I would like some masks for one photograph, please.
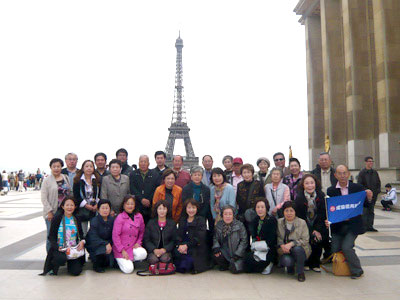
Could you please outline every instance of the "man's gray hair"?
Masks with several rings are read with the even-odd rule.
[[[149,160],[149,156],[144,154],[143,154],[139,156],[139,162],[142,158],[146,158],[148,162]]]
[[[78,161],[78,157],[77,154],[76,154],[72,152],[69,152],[71,153],[67,153],[65,156],[65,158],[66,160],[68,156],[75,156],[77,159]]]

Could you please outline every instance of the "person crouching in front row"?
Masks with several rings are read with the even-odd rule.
[[[78,276],[82,271],[83,266],[85,262],[85,255],[74,259],[67,259],[67,255],[71,250],[72,247],[77,247],[78,252],[84,249],[85,241],[83,238],[83,234],[81,222],[79,220],[75,215],[76,204],[74,198],[68,197],[62,201],[60,206],[61,212],[56,214],[52,220],[51,223],[48,239],[51,245],[47,255],[42,275],[50,274],[51,275],[57,275],[60,266],[67,264],[68,273],[74,276]]]
[[[172,262],[172,251],[174,251],[177,234],[176,224],[172,218],[171,220],[171,206],[169,202],[165,200],[160,200],[153,205],[153,218],[147,223],[144,239],[144,244],[148,253],[148,261],[150,265],[160,262],[167,263]]]
[[[132,273],[134,269],[134,261],[140,261],[146,259],[147,255],[146,251],[142,246],[142,242],[144,234],[145,228],[144,220],[141,214],[140,214],[133,195],[126,195],[121,204],[120,211],[114,223],[112,236],[113,244],[113,254],[121,271],[127,274]]]
[[[212,246],[214,260],[220,267],[221,271],[229,269],[232,273],[236,274],[242,272],[244,268],[244,258],[248,243],[248,239],[246,229],[242,222],[241,222],[235,218],[235,211],[234,207],[228,205],[223,207],[221,211],[222,219],[216,225],[214,229],[213,248]]]

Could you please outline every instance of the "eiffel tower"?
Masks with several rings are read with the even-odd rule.
[[[171,165],[173,157],[173,153],[176,139],[183,139],[186,152],[186,156],[184,156],[184,164],[183,168],[189,168],[199,164],[199,158],[195,156],[189,134],[190,129],[187,124],[185,106],[185,102],[183,98],[183,86],[182,84],[183,80],[182,57],[183,40],[180,37],[180,33],[176,41],[175,46],[177,50],[176,63],[175,88],[173,110],[171,126],[169,128],[169,135],[165,151],[167,158],[166,160],[167,164]]]

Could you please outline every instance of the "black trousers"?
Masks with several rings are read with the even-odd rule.
[[[92,258],[94,268],[98,267],[102,268],[111,267],[114,265],[114,260],[112,255],[103,254],[101,255],[96,255],[93,260]]]
[[[215,263],[217,264],[223,269],[228,270],[228,269],[232,272],[230,273],[236,274],[240,272],[236,269],[234,262],[230,263],[221,253],[221,255],[217,257],[214,255],[213,255]]]
[[[261,273],[271,262],[268,256],[267,257],[266,261],[256,261],[254,258],[253,252],[248,252],[245,257],[244,262],[244,272],[249,273]]]
[[[391,207],[389,206],[393,205],[393,204],[392,200],[381,200],[381,202],[382,206],[386,209],[391,209]]]
[[[365,229],[368,230],[372,229],[373,228],[374,220],[374,215],[375,217],[374,211],[376,200],[377,199],[373,199],[369,204],[368,202],[368,206],[363,208],[363,212],[362,216]]]
[[[71,260],[67,260],[66,255],[62,253],[58,255],[57,254],[53,257],[52,261],[53,269],[54,274],[57,275],[60,266],[65,266],[63,265],[67,264],[67,269],[68,273],[74,276],[78,276],[82,272],[83,266],[83,262],[82,258],[75,259]]]

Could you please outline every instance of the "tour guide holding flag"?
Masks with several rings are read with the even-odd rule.
[[[365,233],[365,229],[363,225],[361,214],[359,214],[345,220],[331,224],[332,244],[332,253],[342,250],[351,271],[351,278],[355,279],[361,276],[363,273],[359,259],[354,249],[354,244],[358,235]],[[348,169],[345,165],[339,165],[336,169],[335,176],[338,181],[336,185],[333,185],[327,189],[327,195],[330,197],[344,196],[365,191],[368,201],[371,201],[373,194],[371,190],[367,190],[361,185],[349,181],[350,173]],[[341,200],[339,210],[345,209],[356,210],[361,206],[361,213],[362,210],[363,203],[358,204],[353,202],[352,204],[346,207]],[[340,202],[340,198],[336,199],[330,199],[326,210],[331,211],[337,210],[338,206],[335,206],[335,200]],[[329,227],[330,221],[325,220],[327,227]],[[329,218],[329,212],[328,213],[328,220]]]

